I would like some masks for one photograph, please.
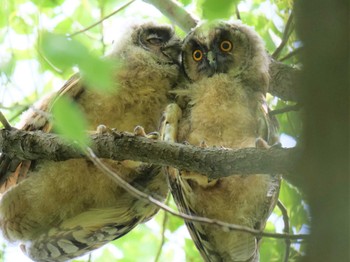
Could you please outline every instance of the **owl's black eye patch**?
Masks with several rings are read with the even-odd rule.
[[[169,30],[163,29],[149,29],[151,30],[147,30],[146,35],[147,35],[146,40],[151,44],[156,45],[160,45],[170,40],[171,36]]]

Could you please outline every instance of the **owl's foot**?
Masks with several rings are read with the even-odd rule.
[[[263,139],[259,137],[259,139],[258,137],[255,141],[255,147],[261,149],[268,149],[270,148],[270,144],[269,146],[268,143]]]
[[[208,146],[206,142],[204,141],[206,140],[202,140],[199,145],[199,147],[203,148],[207,148]]]
[[[99,125],[96,130],[97,133],[100,134],[108,134],[106,133],[110,134],[113,133],[114,130],[104,125]]]
[[[206,188],[214,186],[218,181],[218,179],[211,179],[204,175],[203,175],[196,173],[185,171],[181,171],[181,176],[182,178],[187,180],[191,180],[195,181],[198,185],[204,188]]]
[[[134,135],[137,136],[145,137],[150,139],[157,140],[159,139],[160,135],[158,132],[153,132],[146,134],[146,133],[143,127],[141,126],[136,126],[134,130]]]
[[[255,144],[256,148],[264,149],[275,148],[282,148],[282,144],[279,142],[274,143],[273,145],[269,145],[265,140],[259,137],[259,138],[256,139]]]

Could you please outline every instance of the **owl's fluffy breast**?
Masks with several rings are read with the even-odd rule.
[[[255,140],[255,128],[256,120],[252,109],[249,103],[249,95],[240,81],[236,80],[225,74],[217,74],[210,78],[205,78],[196,82],[191,84],[187,92],[191,100],[188,117],[180,123],[180,141],[187,141],[197,146],[201,141],[205,141],[210,146],[222,146],[231,148],[238,147],[245,147],[254,146]]]

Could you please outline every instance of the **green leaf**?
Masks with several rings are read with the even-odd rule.
[[[7,25],[7,21],[8,17],[6,13],[4,8],[0,8],[0,28],[5,27]]]
[[[77,62],[84,58],[88,55],[88,51],[86,47],[77,41],[68,38],[62,35],[55,34],[49,33],[45,33],[42,35],[41,48],[45,56],[58,68],[71,67],[79,63]]]
[[[14,57],[12,56],[10,60],[5,62],[6,63],[0,63],[0,73],[4,73],[8,76],[12,75],[14,71],[16,65],[16,61]]]
[[[290,221],[292,227],[299,231],[302,226],[310,224],[309,212],[306,205],[305,206],[305,201],[301,192],[295,187],[286,181],[283,181],[280,192],[279,198],[287,209]]]
[[[115,81],[113,78],[113,72],[118,70],[119,64],[117,61],[103,60],[91,54],[85,46],[79,42],[73,39],[69,39],[62,35],[48,33],[44,33],[42,37],[41,48],[44,54],[52,64],[63,71],[68,67],[78,66],[85,83],[88,87],[99,90],[108,91],[115,90],[116,86]]]
[[[76,142],[81,146],[88,144],[88,137],[86,132],[87,128],[87,123],[84,115],[81,111],[79,107],[70,99],[64,96],[57,100],[54,105],[52,111],[54,119],[54,131],[64,136],[68,140]]]
[[[58,23],[55,27],[54,30],[55,33],[65,33],[70,32],[72,27],[73,21],[73,19],[69,17],[70,18],[67,18]]]
[[[16,33],[21,34],[28,34],[33,31],[32,30],[31,28],[22,17],[15,15],[10,18],[10,23],[11,27]]]
[[[239,0],[202,0],[202,4],[201,5],[203,18],[208,19],[206,20],[221,19],[226,19],[230,17],[234,14],[235,10],[235,5],[239,3]]]
[[[93,56],[86,56],[84,60],[79,63],[79,68],[82,76],[87,86],[98,91],[102,90],[105,91],[113,91],[118,87],[116,82],[113,78],[113,72],[119,70],[119,65],[116,61],[104,60],[97,58]]]
[[[283,261],[283,257],[285,246],[284,241],[281,239],[264,238],[261,240],[261,244],[259,252],[260,252],[260,261],[264,261],[275,262]]]
[[[192,1],[190,0],[180,0],[181,3],[185,6],[189,5]]]
[[[192,239],[187,239],[186,237],[185,241],[185,245],[186,261],[196,262],[200,262],[203,261],[200,254],[195,245]]]
[[[31,2],[32,2],[36,5],[40,7],[47,8],[52,8],[60,5],[66,0],[31,0]]]
[[[143,224],[141,224],[135,229],[134,229],[123,237],[116,240],[113,243],[117,248],[123,252],[124,256],[121,261],[126,262],[134,262],[153,261],[154,257],[157,252],[161,242],[159,238],[159,235],[154,233],[150,228]]]

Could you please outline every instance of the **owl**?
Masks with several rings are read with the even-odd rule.
[[[14,176],[23,180],[6,191],[0,200],[0,227],[5,238],[11,242],[19,242],[22,250],[34,261],[64,261],[84,254],[126,234],[136,226],[152,218],[159,209],[151,204],[133,197],[110,179],[87,159],[71,159],[60,163],[46,160],[28,161],[12,161],[4,154],[1,159],[2,175],[16,167]],[[53,104],[64,96],[69,97],[85,115],[91,131],[101,124],[131,133],[136,125],[142,125],[146,131],[154,131],[158,129],[161,115],[164,107],[168,102],[168,91],[173,88],[179,75],[181,43],[171,26],[146,22],[131,26],[106,59],[118,60],[121,64],[113,75],[116,87],[108,94],[87,89],[79,75],[74,76],[54,95],[42,101],[40,105],[26,117],[22,128],[26,130],[42,130],[50,133],[56,125],[43,116],[49,114]],[[164,200],[168,192],[168,188],[165,176],[158,166],[132,161],[117,161],[102,159],[104,163],[127,182],[146,193],[160,200]]]
[[[163,135],[168,141],[174,140],[204,147],[222,147],[227,149],[265,146],[269,144],[255,141],[263,141],[273,144],[277,142],[277,124],[274,119],[269,118],[265,97],[269,80],[268,70],[269,60],[264,48],[263,41],[253,29],[239,22],[211,21],[213,22],[203,22],[195,28],[185,37],[182,47],[182,66],[188,80],[183,89],[173,90],[180,97],[186,97],[180,101],[187,101],[181,110],[171,103],[165,114],[166,129],[171,133]],[[234,175],[212,180],[201,174],[169,168],[167,173],[172,194],[179,210],[184,213],[218,220],[263,231],[267,220],[277,202],[280,185],[280,177],[276,175],[261,174],[243,175]],[[259,261],[259,238],[247,233],[228,231],[213,225],[185,221],[193,241],[205,261]]]

